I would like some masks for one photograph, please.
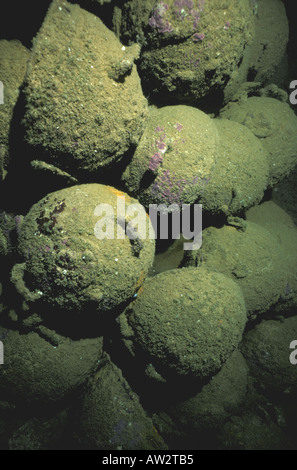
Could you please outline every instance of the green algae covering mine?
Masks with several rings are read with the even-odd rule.
[[[269,172],[268,183],[270,187],[274,186],[291,172],[296,164],[297,148],[297,118],[294,112],[287,103],[271,97],[255,97],[244,98],[239,101],[229,103],[221,112],[220,117],[243,124],[259,139],[266,152],[269,165]]]
[[[240,351],[236,349],[227,360],[217,375],[208,383],[195,395],[177,402],[170,407],[170,414],[183,428],[188,429],[194,433],[199,433],[204,432],[208,429],[214,430],[219,428],[231,415],[236,413],[242,406],[246,398],[248,377],[248,368],[245,360]]]
[[[19,95],[19,90],[23,82],[25,76],[27,64],[30,54],[29,50],[22,45],[20,41],[14,40],[9,41],[5,40],[0,40],[0,79],[2,83],[3,103],[0,98],[0,183],[6,176],[10,158],[10,135],[9,137],[10,127],[13,116],[13,111]]]
[[[110,310],[134,296],[142,284],[153,261],[155,250],[155,240],[147,238],[139,243],[139,250],[134,250],[133,241],[126,236],[122,239],[99,239],[95,237],[94,228],[98,219],[94,213],[99,203],[109,204],[117,210],[117,197],[124,199],[126,204],[138,203],[123,192],[107,186],[96,184],[87,184],[64,189],[50,194],[33,206],[25,218],[21,228],[19,243],[19,252],[23,261],[13,266],[12,277],[18,291],[29,303],[39,300],[51,306],[69,310],[83,311],[86,306],[91,305],[100,311]],[[112,222],[116,225],[116,219]]]
[[[140,73],[144,80],[145,87],[162,98],[165,94],[183,101],[196,101],[208,95],[213,91],[222,90],[237,68],[238,64],[242,60],[245,48],[253,39],[255,34],[254,17],[249,0],[174,0],[150,2],[151,11],[143,11],[142,2],[134,0],[127,4],[123,14],[122,31],[122,37],[127,40],[127,27],[132,23],[136,25],[138,36],[144,44],[140,66]],[[135,29],[130,27],[130,33],[134,41]]]
[[[241,124],[225,119],[211,119],[209,115],[192,106],[176,105],[153,109],[150,113],[142,136],[131,161],[121,176],[127,191],[139,199],[147,208],[149,204],[165,204],[169,206],[174,204],[180,207],[184,204],[202,203],[204,211],[213,214],[221,213],[234,215],[260,201],[268,184],[269,168],[267,152],[260,141],[251,131]]]
[[[184,204],[191,204],[198,200],[208,183],[211,176],[214,165],[218,142],[218,135],[214,120],[201,111],[191,106],[177,105],[152,110],[148,118],[143,135],[130,163],[127,167],[122,177],[128,191],[135,195],[146,208],[150,204],[163,203],[167,205],[176,204],[180,207]]]
[[[137,143],[142,133],[143,124],[147,111],[147,103],[142,91],[139,77],[133,59],[139,52],[137,48],[125,48],[99,18],[76,5],[59,0],[54,0],[35,39],[27,72],[25,92],[26,107],[23,123],[25,127],[25,138],[37,157],[71,173],[83,172],[88,174],[120,160],[127,151]]]
[[[283,280],[280,287],[283,287],[278,302],[274,306],[274,310],[280,314],[285,313],[291,310],[295,311],[297,307],[297,274],[296,270],[297,262],[297,228],[289,214],[272,201],[267,201],[257,206],[253,207],[247,211],[246,216],[247,221],[258,224],[268,231],[278,240],[280,246],[282,266],[285,266],[285,272],[283,272]]]
[[[204,211],[214,214],[224,213],[226,215],[236,215],[243,212],[246,209],[261,201],[268,184],[269,166],[267,153],[259,140],[247,129],[243,126],[225,119],[215,119],[214,121],[218,132],[219,138],[218,150],[216,156],[214,169],[211,175],[210,180],[201,196],[201,201]]]
[[[266,390],[269,395],[274,393],[278,396],[285,394],[286,398],[296,395],[297,385],[297,368],[292,366],[288,358],[288,347],[290,343],[290,338],[297,335],[297,317],[293,316],[284,319],[281,324],[277,321],[273,319],[269,320],[264,320],[253,329],[247,333],[241,346],[242,353],[246,359],[252,375],[258,380],[262,390]]]
[[[234,280],[244,295],[249,319],[264,313],[278,301],[285,287],[287,277],[282,250],[277,238],[266,229],[255,223],[238,218],[229,217],[229,223],[220,228],[212,227],[206,228],[203,232],[203,244],[200,250],[185,256],[184,264],[188,266],[196,265],[198,269],[205,267],[220,272]],[[192,258],[189,262],[185,262],[187,257]]]
[[[37,331],[24,332],[16,329],[6,329],[0,326],[0,336],[5,332],[5,358],[3,366],[0,370],[0,392],[3,399],[8,399],[15,403],[48,404],[56,402],[74,393],[95,369],[102,354],[102,338],[83,338],[74,340],[57,333],[54,334],[55,341],[49,342]]]
[[[297,448],[297,316],[297,237],[296,216],[297,110],[295,84],[297,80],[294,4],[289,0],[44,0],[30,9],[30,2],[11,1],[12,15],[1,30],[0,51],[0,448],[14,450],[102,450],[106,456],[95,463],[134,465],[139,457],[117,457],[114,452],[150,451],[146,463],[194,463],[194,450],[288,450]],[[23,20],[16,25],[16,14]],[[0,13],[6,19],[7,8]]]
[[[202,380],[207,378],[219,371],[223,364],[238,345],[241,340],[247,318],[244,299],[240,289],[233,280],[223,274],[211,271],[207,269],[184,268],[167,271],[145,281],[138,297],[120,318],[124,327],[126,322],[127,327],[122,329],[123,333],[123,339],[139,362],[146,366],[150,364],[163,379],[174,383],[184,379]]]
[[[83,442],[87,449],[133,450],[166,450],[167,446],[155,428],[152,421],[144,411],[138,397],[133,391],[124,377],[120,369],[111,361],[109,357],[105,354],[102,367],[87,384],[86,392],[80,405],[80,412],[78,424],[78,439]]]

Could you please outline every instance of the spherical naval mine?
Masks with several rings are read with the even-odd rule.
[[[212,175],[212,171],[215,164],[215,156],[218,144],[218,133],[214,121],[205,113],[194,107],[182,105],[175,105],[152,110],[146,123],[145,130],[131,161],[122,176],[127,191],[139,199],[146,208],[150,204],[158,204],[175,205],[180,207],[184,204],[192,204],[200,198]]]
[[[185,254],[182,264],[186,266],[192,266],[205,267],[220,272],[234,280],[241,290],[244,296],[249,319],[254,319],[258,316],[262,315],[277,303],[285,288],[287,278],[283,252],[277,238],[266,229],[255,223],[234,217],[228,219],[228,224],[220,228],[212,227],[206,228],[203,232],[203,243],[201,249]]]
[[[264,320],[254,328],[246,334],[241,346],[242,353],[246,359],[252,376],[256,378],[257,387],[268,394],[275,394],[280,395],[284,394],[288,398],[292,393],[296,398],[297,385],[297,368],[294,364],[294,346],[291,346],[292,338],[296,339],[297,331],[297,317],[293,316],[282,320]]]
[[[120,161],[128,150],[134,147],[141,136],[147,112],[147,102],[142,91],[140,80],[134,60],[139,52],[137,48],[125,48],[116,37],[104,24],[99,17],[90,13],[78,5],[65,2],[56,1],[51,4],[43,23],[34,40],[24,88],[26,107],[23,122],[25,130],[25,140],[31,148],[31,155],[40,160],[40,153],[45,161],[75,176],[82,173],[90,176],[95,172]]]
[[[285,312],[296,311],[297,305],[297,228],[289,214],[284,210],[272,201],[268,201],[256,206],[247,211],[246,216],[247,221],[255,223],[267,230],[278,240],[282,254],[281,259],[283,267],[284,279],[285,282],[282,282],[283,290],[276,305],[272,308],[279,314],[283,314]]]
[[[19,96],[19,92],[25,76],[27,62],[31,52],[23,46],[20,41],[16,40],[9,41],[2,39],[0,41],[0,68],[1,72],[0,81],[0,182],[6,178],[10,159],[11,148],[10,133],[10,129],[13,119],[13,111]]]
[[[18,250],[23,261],[13,266],[12,279],[18,291],[28,303],[39,301],[51,306],[70,311],[75,310],[82,311],[86,306],[93,307],[99,311],[110,311],[133,297],[141,286],[153,261],[155,249],[155,240],[149,237],[150,221],[143,208],[135,199],[131,199],[128,195],[111,187],[97,184],[87,184],[64,189],[50,194],[34,205],[24,219],[20,234]],[[135,208],[141,212],[144,235],[142,239],[133,224],[133,215]]]
[[[245,401],[247,391],[248,369],[246,362],[239,350],[235,349],[231,356],[224,364],[220,372],[213,377],[201,390],[183,400],[176,403],[170,408],[170,414],[181,427],[193,433],[199,433],[206,432],[214,428],[218,429],[227,419],[238,411]]]
[[[219,0],[206,1],[202,0],[188,1],[167,0],[166,2],[151,1],[143,2],[133,0],[125,3],[123,10],[121,25],[121,35],[124,41],[141,41],[145,46],[140,57],[139,72],[143,80],[144,89],[150,89],[151,94],[157,97],[161,100],[165,98],[179,100],[183,102],[194,103],[209,95],[218,93],[223,90],[228,82],[232,80],[239,64],[243,58],[245,48],[254,41],[255,33],[255,19],[249,0],[228,0],[223,2]]]
[[[8,400],[14,403],[47,404],[56,402],[73,394],[96,368],[102,354],[102,338],[83,338],[74,340],[50,330],[41,328],[37,331],[31,331],[27,334],[14,328],[8,328],[0,325],[0,338],[3,338],[4,348],[4,362],[0,368],[0,392],[2,400]]]
[[[244,126],[236,122],[232,122],[225,119],[215,119],[214,122],[218,131],[219,139],[218,150],[215,157],[215,164],[208,183],[201,195],[200,201],[205,212],[214,215],[222,214],[229,215],[237,215],[247,208],[251,207],[261,201],[268,183],[269,167],[267,153],[257,138]]]
[[[221,112],[221,117],[233,121],[235,121],[245,126],[258,138],[267,154],[267,159],[269,166],[268,186],[272,187],[282,180],[292,171],[296,164],[297,128],[297,120],[296,116],[288,103],[282,102],[275,98],[254,96],[234,103],[229,103]]]
[[[155,369],[165,380],[174,381],[182,378],[197,379],[205,379],[218,372],[240,341],[246,322],[246,312],[245,303],[240,288],[229,278],[219,273],[213,272],[207,269],[184,268],[167,271],[146,280],[135,302],[120,316],[122,324],[126,323],[126,337],[124,341],[131,346],[131,352],[146,366],[151,364]]]

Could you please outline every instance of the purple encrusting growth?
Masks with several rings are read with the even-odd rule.
[[[175,0],[174,6],[175,8],[175,16],[180,20],[184,21],[184,20],[193,22],[193,26],[194,30],[198,28],[199,20],[200,22],[200,14],[204,9],[204,4],[205,4],[204,0],[199,0],[197,3],[197,7],[196,9],[193,0]]]
[[[193,36],[193,40],[194,42],[203,41],[205,37],[205,34],[203,33],[195,33]]]
[[[163,156],[168,148],[165,140],[167,136],[165,132],[165,128],[161,126],[156,126],[155,132],[159,134],[157,139],[155,141],[151,146],[155,151],[154,155],[150,158],[149,165],[149,169],[154,173],[157,171],[160,165],[163,161]],[[172,139],[169,139],[170,144],[176,153],[178,153],[177,145],[178,141],[172,141]],[[173,127],[175,128],[177,132],[181,132],[183,128],[183,124],[176,122]],[[182,139],[182,143],[186,143],[184,139]]]
[[[152,12],[152,15],[149,20],[149,25],[160,33],[164,33],[168,32],[169,33],[173,31],[173,27],[172,26],[169,22],[168,18],[165,18],[167,11],[169,7],[168,4],[167,4],[163,2],[159,2],[154,8]]]
[[[156,149],[157,151],[151,158],[149,162],[149,168],[152,172],[156,172],[160,164],[162,163],[163,159],[162,153],[165,153],[167,149],[166,143],[165,142],[166,136],[164,127],[158,126],[157,126],[155,130],[156,133],[160,133],[162,134],[158,136],[158,139],[156,139],[154,144],[152,144],[152,148]]]
[[[207,184],[209,180],[202,179],[198,176],[196,176],[191,179],[182,178],[178,178],[174,172],[171,173],[170,170],[163,170],[163,172],[156,180],[151,187],[151,195],[155,197],[159,202],[171,204],[176,204],[181,208],[183,203],[182,197],[187,187],[192,187],[197,185],[200,180],[203,184]]]
[[[164,131],[164,128],[158,127],[157,127],[155,131],[156,132],[162,132],[162,134],[155,140],[155,144],[152,144],[152,147],[156,146],[155,147],[162,152],[165,152],[166,148],[166,144],[165,141],[166,135]]]
[[[160,141],[156,141],[156,144],[159,150],[163,152],[165,152],[166,148],[166,146],[165,142]]]
[[[182,124],[178,123],[176,123],[174,127],[175,127],[178,132],[180,132],[183,128]]]
[[[185,22],[183,21],[191,22],[193,27],[193,31],[197,29],[200,21],[200,13],[204,11],[205,0],[199,0],[195,2],[192,0],[175,0],[172,12],[167,3],[159,2],[153,9],[152,14],[149,20],[149,24],[153,29],[157,29],[158,33],[171,33],[174,29],[168,17],[172,18],[178,21]]]
[[[158,152],[151,157],[149,164],[149,169],[154,172],[157,171],[158,168],[160,164],[163,160],[163,159],[162,155]]]
[[[200,176],[196,176],[190,179],[177,177],[175,173],[163,168],[160,172],[160,167],[163,162],[163,155],[167,149],[166,141],[167,135],[164,127],[158,126],[154,130],[158,135],[158,137],[152,145],[152,148],[156,150],[154,154],[150,159],[149,164],[149,170],[156,174],[158,170],[158,176],[152,184],[150,188],[151,196],[159,203],[166,203],[170,205],[174,204],[181,208],[184,201],[183,195],[185,191],[197,186],[200,185],[202,189],[204,185],[209,182]],[[185,144],[186,140],[180,136],[175,140],[169,139],[168,144],[171,151],[177,155],[179,152],[179,144]],[[183,130],[183,126],[180,122],[176,122],[173,126],[176,132],[181,133]],[[167,158],[171,158],[169,154]]]

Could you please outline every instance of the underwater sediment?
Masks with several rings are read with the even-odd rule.
[[[286,0],[147,0],[50,0],[38,26],[24,25],[25,34],[0,36],[0,448],[14,450],[92,449],[105,450],[296,449],[297,416],[296,412],[297,284],[296,174],[297,156],[297,109],[290,99],[290,83],[294,78],[294,38],[290,8]],[[202,209],[202,227],[195,219]]]

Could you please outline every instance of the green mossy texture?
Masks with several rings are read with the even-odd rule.
[[[5,178],[10,157],[9,140],[9,135],[10,127],[13,115],[13,111],[19,95],[19,91],[24,79],[30,54],[30,51],[17,40],[12,40],[8,41],[1,38],[0,43],[0,78],[3,85],[3,93],[4,103],[0,105],[0,182]]]
[[[123,376],[121,370],[112,363],[108,357],[105,357],[105,363],[89,382],[84,396],[80,405],[78,432],[78,437],[80,441],[84,443],[87,449],[106,450],[166,450],[167,447],[162,438],[158,433],[151,420],[144,411],[139,401],[139,397],[132,391],[129,385]]]
[[[297,306],[297,274],[296,270],[297,262],[297,229],[291,217],[280,207],[272,201],[267,201],[252,208],[246,213],[246,219],[251,222],[256,223],[263,227],[273,235],[278,240],[280,249],[282,254],[281,257],[282,265],[285,266],[285,272],[282,270],[284,281],[280,282],[280,287],[283,286],[279,300],[274,307],[274,310],[279,313],[285,312],[290,310],[294,311]]]
[[[143,205],[164,203],[168,205],[172,203],[183,204],[190,204],[195,202],[199,197],[212,174],[218,142],[218,134],[214,121],[203,112],[190,106],[177,105],[179,106],[170,106],[152,110],[147,121],[144,133],[135,152],[131,162],[127,167],[122,177],[128,191],[135,195]],[[150,171],[150,162],[155,153],[161,154],[163,160],[155,172]],[[180,193],[181,184],[183,188]]]
[[[270,187],[274,186],[288,175],[293,169],[296,164],[297,144],[297,118],[294,112],[290,107],[288,103],[282,102],[276,99],[267,97],[251,97],[237,102],[228,104],[221,112],[221,117],[233,121],[235,121],[245,126],[258,138],[266,152],[269,165],[269,174],[268,183]]]
[[[202,203],[204,211],[213,214],[234,215],[260,202],[268,185],[269,172],[268,155],[261,141],[242,125],[226,119],[212,119],[205,113],[191,106],[177,105],[152,110],[150,114],[142,137],[130,163],[123,174],[122,179],[128,192],[133,194],[147,207],[151,204],[185,204]],[[149,169],[155,154],[161,155],[162,160],[154,172]]]
[[[244,296],[249,318],[263,314],[279,300],[285,288],[286,282],[286,266],[284,262],[282,249],[276,237],[266,229],[255,223],[248,221],[245,225],[244,231],[233,225],[226,225],[221,228],[210,227],[204,230],[202,235],[203,241],[201,249],[191,254],[192,260],[185,265],[194,265],[215,270],[232,278],[240,288]]]
[[[236,215],[242,213],[242,211],[259,203],[262,199],[268,184],[268,179],[269,169],[267,153],[259,140],[250,132],[246,132],[246,128],[233,122],[229,122],[223,119],[215,119],[214,122],[218,131],[219,139],[218,150],[216,154],[214,170],[211,173],[209,181],[204,190],[200,200],[205,211],[212,214]]]
[[[111,78],[113,67],[118,63],[126,60],[127,53],[115,36],[103,23],[99,18],[75,5],[59,0],[53,0],[42,26],[35,39],[27,71],[25,88],[26,110],[23,121],[26,131],[25,138],[37,155],[44,155],[48,162],[63,170],[69,170],[73,173],[81,171],[89,173],[121,159],[128,150],[138,142],[143,130],[143,125],[147,112],[147,102],[143,95],[136,67],[132,62],[130,67],[119,80]]]
[[[102,338],[91,338],[72,340],[59,334],[55,335],[56,341],[53,345],[34,331],[24,334],[15,329],[0,327],[0,335],[5,334],[5,349],[4,354],[5,366],[0,368],[0,388],[2,396],[17,404],[21,403],[46,405],[68,397],[76,391],[96,368],[102,354]]]
[[[276,393],[279,396],[284,395],[296,394],[297,386],[297,368],[292,366],[289,360],[289,356],[292,351],[289,347],[293,337],[295,338],[297,334],[297,316],[286,318],[281,322],[276,320],[268,320],[262,322],[246,334],[241,347],[242,352],[247,361],[251,373],[257,380],[257,385],[261,391],[265,390],[268,395]]]
[[[68,310],[72,309],[82,311],[89,302],[97,309],[103,311],[109,310],[133,297],[141,285],[153,261],[155,249],[155,240],[147,238],[139,241],[139,252],[133,249],[133,245],[127,235],[121,240],[117,239],[117,196],[124,198],[126,206],[138,202],[114,188],[97,184],[90,184],[71,187],[50,194],[33,206],[24,220],[21,231],[19,243],[19,251],[24,261],[24,265],[15,265],[13,272],[14,282],[21,294],[23,281],[31,293],[51,306]],[[100,204],[108,204],[114,209],[114,219],[112,223],[115,239],[98,239],[95,234],[95,226],[98,219],[94,214],[95,208]],[[149,230],[148,218],[146,218],[148,234]]]
[[[252,41],[247,44],[240,65],[233,73],[224,90],[224,102],[226,103],[233,100],[234,96],[242,91],[247,86],[257,87],[259,84],[263,85],[271,80],[273,81],[278,68],[282,74],[286,74],[286,52],[289,36],[289,26],[284,3],[280,0],[262,0],[258,1],[252,0],[249,2],[253,9],[254,17],[255,33]]]
[[[172,26],[172,32],[158,33],[157,30],[148,26],[149,16],[144,33],[146,44],[141,57],[140,72],[147,82],[151,81],[154,93],[165,93],[184,100],[198,101],[202,97],[207,96],[213,89],[223,89],[232,76],[243,56],[245,47],[253,40],[255,33],[254,16],[249,0],[214,0],[210,2],[206,1],[202,13],[201,11],[199,26],[195,28],[192,21],[180,21],[174,13],[174,0],[169,0],[166,17]],[[143,9],[137,1],[128,3],[126,16],[131,17],[123,22],[123,37],[125,37],[125,26],[130,21],[139,28],[139,18],[143,18]],[[203,33],[206,37],[201,41],[194,41],[192,36],[196,33]],[[232,26],[226,27],[227,21]]]
[[[139,350],[147,364],[152,363],[156,370],[166,379],[177,379],[183,377],[198,379],[205,379],[219,371],[223,364],[240,342],[246,322],[246,308],[242,293],[234,281],[220,273],[213,272],[207,269],[186,268],[167,271],[145,281],[143,289],[136,300],[126,312],[127,321],[133,333],[131,339],[134,344],[135,351]]]
[[[0,79],[4,84],[4,104],[0,105],[0,338],[5,360],[0,366],[0,449],[29,450],[61,448],[105,450],[254,449],[296,448],[296,367],[290,362],[291,342],[296,340],[297,272],[296,181],[297,122],[287,94],[294,66],[294,30],[289,31],[286,13],[291,9],[289,0],[145,0],[54,0],[35,31],[25,22],[33,43],[30,51],[17,40],[0,39]],[[125,230],[135,215],[130,212],[116,220],[119,201],[132,210],[151,204],[203,204],[203,229],[201,249],[187,252],[183,246],[185,234],[170,245],[169,241],[151,239],[149,216],[144,213],[147,237],[132,239],[128,233],[118,240],[116,221]],[[97,238],[103,217],[114,231],[115,239]],[[100,204],[106,204],[106,213],[99,212]],[[154,26],[154,14],[160,27]]]
[[[219,429],[224,422],[231,416],[239,411],[246,398],[248,381],[248,368],[244,358],[237,348],[225,363],[220,371],[197,394],[183,401],[178,402],[170,408],[170,415],[189,433],[201,433],[210,429]]]

